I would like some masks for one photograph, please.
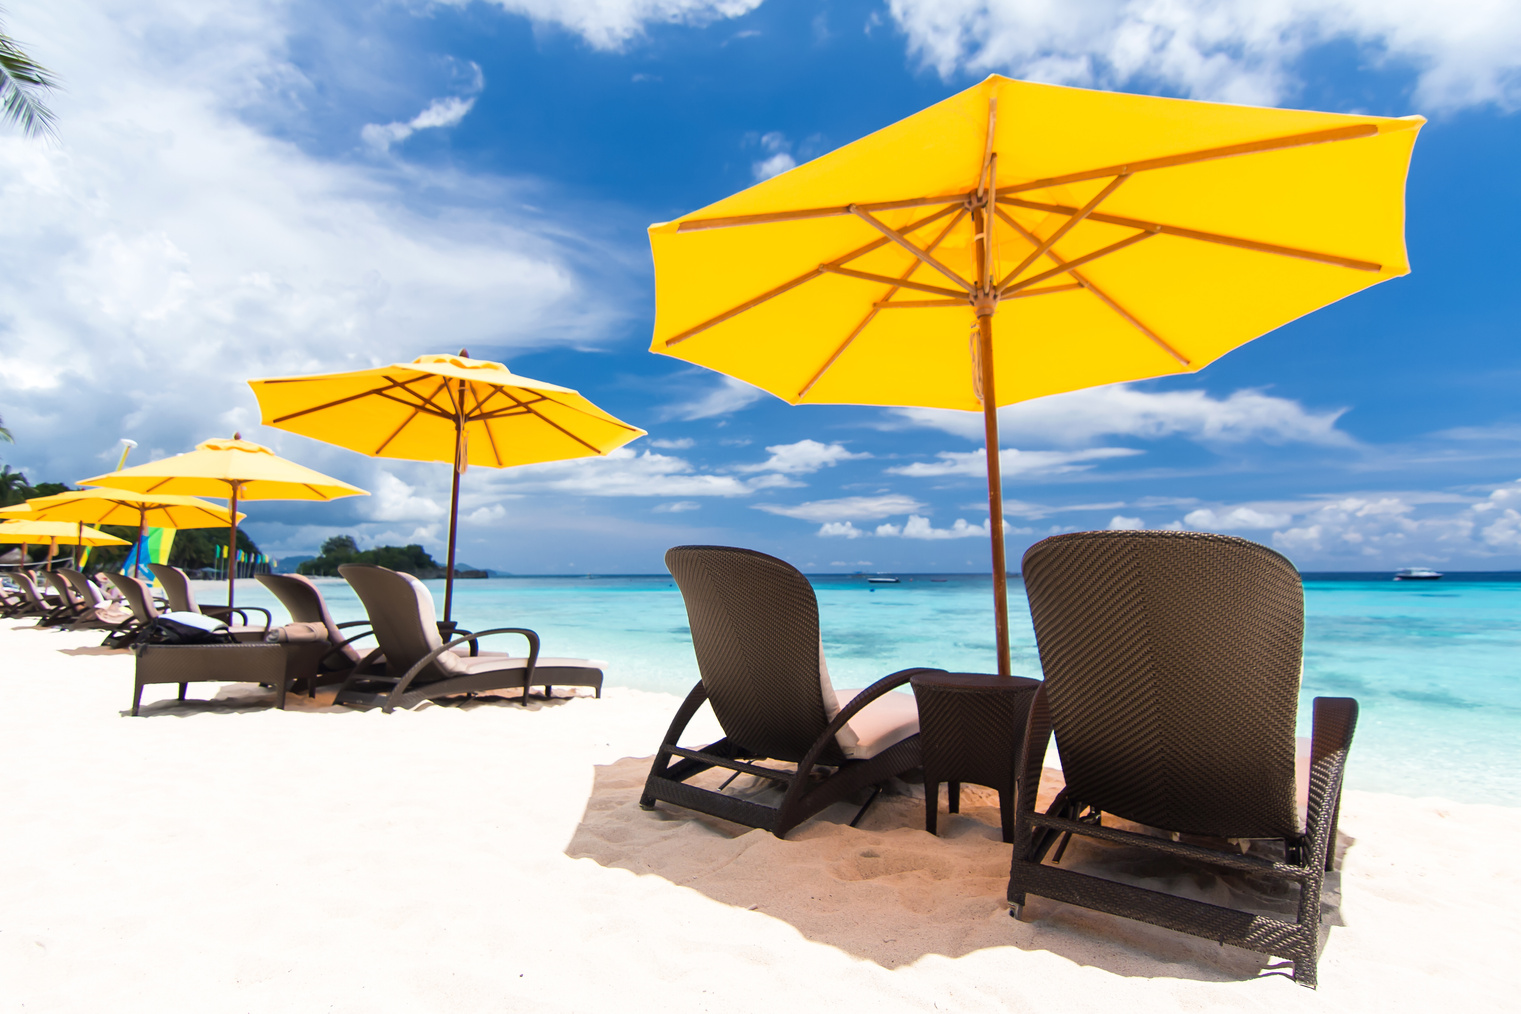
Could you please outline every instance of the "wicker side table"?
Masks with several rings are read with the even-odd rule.
[[[920,717],[920,738],[926,796],[926,830],[933,834],[937,831],[939,784],[948,783],[950,813],[958,813],[961,782],[987,786],[999,793],[1003,841],[1012,843],[1016,765],[1029,713],[1040,681],[1034,679],[970,673],[926,672],[911,677]]]

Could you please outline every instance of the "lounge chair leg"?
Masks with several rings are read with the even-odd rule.
[[[185,700],[188,684],[186,683],[180,683],[179,686],[178,700],[182,701]]]
[[[925,822],[925,830],[932,835],[937,835],[937,829],[939,783],[926,781],[925,786],[926,813]]]
[[[960,792],[961,784],[959,781],[952,781],[948,783],[948,813],[959,813]]]
[[[850,827],[857,827],[859,823],[879,794],[881,790],[880,784],[873,787],[871,794],[866,802],[860,809],[853,820],[850,823]]]
[[[1013,808],[1014,802],[1014,794],[1011,788],[999,791],[1002,833],[1002,839],[1004,843],[1012,843],[1014,839],[1014,812]]]
[[[140,702],[143,690],[143,684],[139,682],[136,684],[133,702],[131,710],[131,715],[136,718],[139,714]]]

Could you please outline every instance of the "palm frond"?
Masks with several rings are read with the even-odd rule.
[[[15,41],[5,34],[0,33],[0,122],[19,127],[28,137],[47,136],[56,139],[55,116],[37,93],[58,88],[60,83],[55,76],[25,53]]]

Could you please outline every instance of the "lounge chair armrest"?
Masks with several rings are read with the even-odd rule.
[[[1334,849],[1334,843],[1328,839],[1334,829],[1346,759],[1354,735],[1358,714],[1358,704],[1354,698],[1314,698],[1307,828],[1312,844],[1312,854],[1325,858],[1324,849]]]
[[[348,657],[343,654],[343,649],[358,641],[375,634],[373,629],[368,629],[334,645],[318,662],[319,669],[327,664],[329,660],[337,656]],[[352,621],[348,623],[338,625],[339,629],[367,623],[369,621]],[[371,660],[371,656],[379,653],[380,649],[377,648],[359,664],[363,664]]]
[[[699,680],[687,696],[677,711],[662,743],[662,747],[676,745],[689,722],[707,699],[706,686]]]
[[[481,638],[506,633],[522,635],[528,640],[530,649],[524,675],[524,684],[526,688],[530,683],[540,650],[540,641],[536,632],[526,628],[494,628],[453,639],[434,649],[407,672],[398,683],[390,695],[392,700],[399,699],[405,692],[416,677],[422,672],[437,658],[457,644],[477,641]]]
[[[348,621],[335,624],[336,629],[343,629],[355,626],[371,626],[371,621],[367,619],[363,620]]]
[[[920,673],[945,671],[929,667],[915,667],[896,672],[879,680],[860,692],[835,716],[798,766],[798,774],[789,793],[800,791],[807,782],[807,775],[839,731],[853,716],[874,700],[897,687],[908,683],[911,678]]]

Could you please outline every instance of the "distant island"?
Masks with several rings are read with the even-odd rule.
[[[373,565],[411,574],[419,578],[442,578],[448,575],[446,568],[438,563],[419,545],[413,544],[402,547],[383,546],[361,551],[352,535],[342,535],[328,539],[322,546],[320,555],[302,560],[296,568],[297,573],[308,576],[339,576],[339,566],[345,564],[362,564]],[[485,578],[489,576],[487,571],[456,565],[455,578]]]

